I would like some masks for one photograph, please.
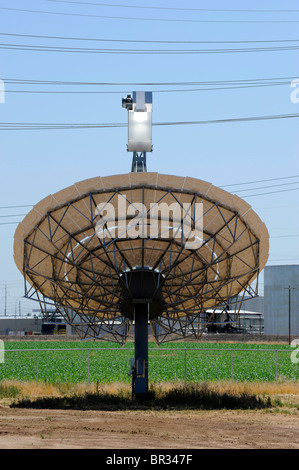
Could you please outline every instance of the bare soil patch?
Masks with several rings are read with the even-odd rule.
[[[293,404],[298,397],[288,397],[286,408],[267,410],[242,410],[151,411],[131,410],[119,411],[36,409],[10,408],[4,400],[0,409],[0,449],[212,449],[299,449],[298,419],[299,415],[298,407]]]

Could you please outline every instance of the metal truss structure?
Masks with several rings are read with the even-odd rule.
[[[15,233],[14,248],[15,262],[25,278],[25,297],[38,300],[46,316],[48,306],[54,306],[69,324],[73,326],[81,338],[95,338],[111,340],[124,345],[134,324],[134,307],[145,304],[153,336],[158,344],[175,338],[200,337],[210,324],[222,322],[226,324],[236,321],[243,296],[256,297],[258,275],[265,265],[268,257],[269,239],[266,227],[248,204],[240,198],[201,180],[151,173],[130,173],[103,178],[99,177],[80,182],[40,201],[19,225]],[[154,209],[179,207],[180,213],[170,212],[170,217],[166,221],[158,210],[152,218]],[[195,231],[198,221],[202,222],[202,236]],[[191,245],[187,243],[191,230],[194,235]],[[189,232],[183,229],[187,217]],[[155,231],[149,232],[154,219]]]

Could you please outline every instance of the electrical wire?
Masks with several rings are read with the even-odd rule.
[[[257,121],[282,119],[295,118],[299,117],[299,113],[295,114],[276,115],[266,116],[251,117],[239,118],[233,118],[213,120],[200,121],[172,122],[158,123],[154,123],[153,126],[161,126],[184,125],[192,125],[209,124],[213,124],[239,122]]]
[[[88,129],[111,128],[120,128],[127,127],[127,124],[123,123],[0,123],[0,130],[47,130],[52,129],[56,130],[61,129]],[[299,118],[299,112],[294,114],[288,114],[264,116],[237,118],[219,119],[215,120],[195,121],[160,122],[153,123],[153,126],[166,126],[195,125],[214,124],[257,121],[270,120]]]
[[[245,184],[253,184],[265,181],[283,180],[293,178],[299,177],[299,175],[293,175],[295,176],[290,176],[275,178],[246,182],[229,185],[225,185],[225,187],[229,186],[233,186]],[[248,195],[243,197],[248,197],[264,195],[279,193],[296,190],[299,190],[299,186],[298,188],[294,188],[283,190],[274,191]],[[25,207],[33,207],[33,205],[16,205],[12,206],[4,206],[0,207],[0,209],[16,208]],[[298,237],[299,235],[295,234],[287,235],[272,236],[269,238],[289,238]],[[5,223],[0,222],[0,225],[10,225],[19,224],[21,221],[16,221],[12,222],[3,222]],[[0,216],[1,217],[13,217],[24,216],[28,214],[18,214],[14,215],[10,214],[5,216]],[[260,188],[253,188],[249,189],[249,191],[263,189],[259,187]],[[280,184],[276,186],[282,186],[286,184]],[[297,184],[292,182],[287,184]],[[264,188],[270,187],[269,185]]]
[[[289,185],[294,184],[298,184],[299,182],[298,180],[297,182],[283,183],[281,184],[255,188],[249,188],[242,190],[241,190],[237,192],[246,191],[253,191],[271,187],[276,186],[274,187]],[[242,184],[250,184],[257,183],[261,181],[262,181],[285,180],[283,179],[298,177],[298,175],[296,176],[286,177],[276,178],[265,180],[258,180],[258,181],[239,183]],[[14,206],[8,206],[0,207],[0,209],[14,208],[27,207],[33,207],[33,205],[18,205]],[[11,217],[24,216],[28,214],[10,214],[8,215],[1,215],[0,217]],[[280,190],[274,191],[278,193],[287,191],[298,190],[299,188],[291,188],[288,190]],[[262,194],[272,194],[273,192],[272,191],[270,192],[260,193]],[[220,186],[221,189],[225,186]],[[230,185],[234,186],[234,184]]]
[[[98,42],[106,42],[129,43],[138,43],[171,44],[230,44],[265,43],[274,43],[295,42],[299,42],[299,39],[281,39],[259,40],[223,40],[215,41],[217,40],[209,41],[191,41],[183,40],[178,41],[170,40],[155,40],[133,39],[119,39],[111,38],[113,39],[103,38],[93,38],[66,36],[38,35],[0,32],[0,35],[5,36],[19,37],[34,38],[44,39],[65,40],[85,41]]]
[[[13,205],[11,206],[4,206],[0,207],[0,209],[6,209],[17,208],[30,207],[34,207],[31,205]]]
[[[28,214],[10,214],[8,215],[0,215],[1,218],[11,217],[15,217],[24,216]]]
[[[292,235],[282,235],[269,237],[272,238],[288,238],[295,237],[299,237],[299,234],[296,234]]]
[[[154,93],[174,93],[195,92],[206,91],[229,90],[233,90],[255,88],[268,87],[286,85],[290,86],[291,82],[287,81],[274,82],[274,81],[261,82],[253,81],[251,84],[249,80],[243,84],[237,81],[235,83],[228,81],[229,86],[216,86],[201,88],[194,88],[154,90]],[[5,93],[38,94],[125,94],[129,92],[126,90],[121,91],[101,90],[78,90],[39,90],[25,89],[19,90],[12,90],[6,89]],[[20,85],[24,84],[31,85],[35,84],[39,86],[42,82],[23,81],[15,82],[7,80],[6,84],[15,84]],[[77,86],[76,82],[71,83],[62,83],[62,86],[68,85]],[[54,81],[47,84],[51,85],[56,85],[60,83]],[[81,85],[84,85],[84,82],[77,82]],[[89,86],[89,85],[86,81],[86,85]],[[96,85],[95,83],[90,85]],[[104,85],[103,83],[98,85]],[[151,86],[155,86],[153,83]]]
[[[245,189],[237,190],[237,193],[248,191],[254,191],[262,189],[264,189],[281,186],[286,186],[294,184],[299,184],[299,181],[295,181],[295,182],[284,183],[272,185],[270,185],[254,188],[249,188]]]
[[[229,12],[252,13],[280,13],[284,12],[289,13],[299,12],[299,9],[261,9],[220,9],[212,8],[214,9],[202,8],[191,8],[169,7],[154,6],[134,5],[130,5],[116,4],[93,2],[88,2],[65,0],[45,0],[54,3],[62,3],[82,5],[102,6],[122,8],[128,8],[160,10],[183,11],[196,11],[219,12]]]
[[[61,46],[49,46],[39,45],[17,44],[0,43],[0,49],[9,50],[29,51],[38,52],[52,52],[90,54],[98,54],[143,55],[166,55],[215,54],[244,53],[267,52],[277,52],[299,50],[299,45],[279,46],[247,48],[207,49],[153,49],[120,49],[86,48],[80,48]]]
[[[154,93],[178,93],[193,92],[210,91],[233,90],[245,89],[267,87],[285,85],[289,85],[289,83],[283,82],[279,83],[275,83],[254,85],[245,85],[225,87],[200,88],[184,89],[154,90]],[[111,94],[120,94],[124,95],[128,91],[110,91],[112,90],[100,91],[99,90],[93,91],[79,90],[74,91],[64,90],[7,90],[6,88],[5,93],[28,94],[102,94],[106,95]]]
[[[21,222],[19,221],[15,222],[8,222],[2,223],[1,221],[0,225],[7,225],[18,224]]]
[[[274,178],[258,180],[245,182],[228,184],[230,185],[219,186],[220,188],[224,188],[228,187],[252,184],[257,184],[262,182],[279,181],[288,179],[299,178],[299,175],[294,175],[290,176],[287,176]],[[16,205],[4,206],[0,206],[0,210],[10,209],[17,208],[31,207],[31,208],[35,205],[29,204],[25,205]],[[261,188],[246,188],[249,190],[259,189]],[[17,214],[20,216],[27,215],[25,214]],[[281,186],[284,184],[279,184],[276,186]],[[17,216],[12,214],[7,216],[13,216]],[[288,184],[296,184],[292,182],[291,182]],[[0,216],[3,217],[8,217],[6,216]],[[276,207],[278,206],[274,206],[272,207]]]
[[[225,85],[227,86],[265,84],[280,83],[285,80],[287,84],[298,77],[298,73],[293,76],[279,77],[246,79],[224,80],[194,81],[164,82],[100,82],[78,81],[54,80],[21,79],[2,77],[1,78],[6,84],[27,85],[45,85],[82,86],[80,85],[89,86],[213,86],[220,86]]]
[[[290,191],[299,190],[299,186],[298,188],[294,188],[290,189],[276,191],[266,192],[257,194],[253,194],[242,196],[244,198],[248,197],[248,198],[262,195],[266,195],[270,194],[286,192]]]
[[[276,178],[267,179],[252,181],[248,182],[236,183],[228,185],[220,186],[220,188],[243,185],[260,183],[263,182],[274,181],[287,179],[298,178],[299,176],[299,175],[291,175],[293,176],[288,176]]]
[[[271,23],[298,23],[299,20],[214,20],[200,19],[164,18],[131,17],[120,16],[106,15],[88,14],[65,12],[50,11],[40,10],[26,9],[7,7],[0,7],[0,10],[20,12],[44,14],[49,15],[78,17],[93,18],[97,18],[119,20],[141,21],[156,22],[168,22],[191,23],[237,23],[235,24],[244,23],[260,24]]]
[[[222,188],[241,185],[256,184],[262,182],[275,181],[284,180],[288,179],[299,178],[299,175],[294,175],[292,176],[288,176],[275,178],[259,180],[246,182],[239,183],[235,183],[228,185],[220,186],[218,187]],[[33,207],[33,205],[14,205],[10,206],[4,206],[0,207],[0,209],[22,208],[25,207]],[[259,189],[261,188],[247,188],[247,190],[250,190]],[[19,216],[24,216],[27,214],[19,214]],[[17,216],[12,214],[13,215],[8,215],[9,217],[13,216]],[[282,184],[278,184],[277,186],[282,186]],[[296,184],[292,182],[288,184]],[[8,217],[6,216],[0,216],[1,217]],[[286,207],[284,206],[279,206],[280,207]],[[277,206],[273,206],[273,207],[277,207]]]
[[[2,77],[2,81],[7,85],[11,84],[20,85],[30,85],[70,86],[104,86],[108,85],[115,86],[151,86],[152,88],[156,86],[188,86],[195,85],[204,86],[205,88],[172,89],[154,90],[155,93],[172,93],[189,92],[210,91],[267,87],[285,85],[289,85],[294,79],[294,77],[287,77],[233,80],[213,81],[191,82],[164,82],[138,83],[104,82],[90,82],[47,80],[35,80],[8,78]],[[107,90],[103,91],[77,90],[33,90],[27,89],[18,90],[14,89],[12,90],[6,89],[6,93],[41,94],[124,94],[128,91],[115,91]]]

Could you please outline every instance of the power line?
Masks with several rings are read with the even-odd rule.
[[[252,184],[264,182],[281,180],[286,179],[290,179],[299,177],[299,175],[291,175],[293,176],[288,176],[276,178],[266,179],[253,181],[240,183],[236,183],[228,185],[220,186],[220,188],[224,188],[226,187],[243,185],[248,184]]]
[[[279,83],[283,80],[288,82],[297,78],[298,74],[293,75],[295,76],[280,77],[243,79],[225,80],[190,81],[168,82],[100,82],[78,81],[54,80],[21,79],[13,78],[8,78],[3,76],[0,78],[8,84],[25,85],[51,85],[75,86],[79,85],[94,86],[206,86],[239,85],[258,84]]]
[[[250,181],[246,182],[234,183],[228,185],[218,186],[221,188],[225,188],[235,186],[241,186],[251,184],[257,184],[263,182],[267,182],[284,180],[289,179],[299,178],[299,175],[293,175],[289,176],[286,176],[274,178]],[[26,204],[28,205],[16,205],[4,206],[0,206],[0,210],[7,209],[19,208],[30,207],[32,208],[35,205],[31,204]],[[247,188],[248,191],[262,189],[260,188]],[[291,183],[286,183],[289,184],[295,184],[295,182],[289,182]],[[17,214],[20,216],[27,215],[25,214]],[[281,186],[284,184],[280,184],[276,186]],[[0,216],[1,217],[8,217],[6,216]],[[272,207],[276,207],[278,206],[274,206]],[[242,191],[240,190],[241,191],[236,191],[238,192]]]
[[[295,176],[282,177],[255,181],[239,183],[236,185],[248,184],[252,184],[257,183],[263,181],[270,181],[281,180],[298,177],[299,175],[295,175]],[[14,206],[10,206],[0,207],[0,209],[14,208],[25,207],[33,207],[33,205],[18,205]],[[8,215],[1,215],[0,217],[11,217],[24,216],[28,214],[10,214]],[[262,189],[263,188],[260,187],[256,188],[247,188],[247,190],[242,190],[238,191],[238,192],[250,190],[251,191]],[[292,182],[288,183],[275,185],[275,187],[280,186],[282,186],[290,184],[298,184],[298,182]],[[231,184],[233,185],[220,186],[218,187],[223,188],[229,186],[234,186],[237,184]],[[289,190],[278,190],[279,191],[274,191],[277,192],[284,192]],[[272,194],[273,192],[266,192],[264,193],[260,193],[263,194]],[[290,190],[298,190],[299,188],[291,188]],[[265,186],[264,188],[273,187],[271,186]],[[12,223],[16,223],[18,222],[14,222]]]
[[[15,208],[30,207],[34,207],[31,205],[13,205],[9,206],[1,206],[0,209],[8,209]]]
[[[56,80],[41,80],[23,79],[9,78],[1,77],[6,84],[25,85],[30,85],[70,86],[104,86],[108,85],[115,86],[149,86],[153,87],[158,86],[203,86],[207,88],[172,89],[154,90],[156,94],[159,93],[211,91],[237,89],[263,87],[285,85],[290,85],[290,81],[295,77],[285,77],[263,78],[215,81],[189,82],[153,82],[145,83],[97,82],[68,81]],[[6,89],[6,93],[41,94],[116,94],[123,94],[128,91],[113,91],[109,90],[101,91],[97,91],[59,90],[10,90]]]
[[[283,186],[287,186],[293,184],[299,184],[299,181],[294,181],[296,182],[283,183],[274,185],[270,185],[254,188],[249,188],[245,189],[237,190],[238,193],[248,191],[255,191],[257,190],[270,188],[274,187]]]
[[[28,214],[11,214],[7,215],[0,215],[0,217],[4,218],[9,217],[23,217],[27,215]],[[292,188],[288,190],[281,190],[275,191],[275,193],[285,192],[286,191],[298,190],[299,188]],[[248,197],[258,195],[270,194],[274,193],[274,192],[267,192],[263,193],[250,195],[245,196]],[[19,222],[6,222],[4,223],[0,223],[0,225],[14,224]],[[248,189],[251,191],[257,190],[263,188],[251,188],[253,189]],[[289,183],[292,184],[298,184],[298,182],[294,182],[296,183]],[[272,187],[270,186],[266,186],[265,188]],[[12,206],[15,207],[23,207],[21,206]],[[33,207],[33,205],[31,205],[27,207]],[[243,190],[241,191],[245,191],[247,190]],[[248,184],[246,183],[245,183],[243,184]]]
[[[276,83],[245,85],[222,87],[203,88],[181,89],[155,90],[153,91],[156,93],[179,93],[190,92],[211,91],[232,90],[243,89],[256,88],[276,86],[285,85],[289,85],[289,82],[282,82],[280,83]],[[97,91],[75,90],[77,91],[61,90],[7,90],[6,88],[5,93],[30,94],[105,94],[103,95],[112,94],[123,94],[127,93],[127,90],[123,91],[113,91],[109,90],[103,91],[95,90]]]
[[[83,54],[87,53],[98,54],[117,54],[140,55],[138,54],[147,55],[157,55],[204,54],[241,53],[268,52],[278,52],[295,50],[299,50],[299,45],[277,46],[252,48],[222,49],[171,49],[120,49],[86,48],[59,46],[29,45],[27,44],[14,44],[0,43],[0,49],[25,51],[42,52],[80,53]]]
[[[40,10],[25,9],[6,7],[0,7],[1,10],[21,12],[63,16],[79,17],[108,19],[119,20],[141,21],[156,22],[168,22],[191,23],[237,23],[235,24],[244,23],[260,24],[269,23],[298,23],[299,20],[223,20],[191,19],[158,18],[136,17],[115,16],[111,15],[84,14],[80,13],[60,12]]]
[[[285,235],[273,236],[270,238],[286,238],[295,237],[299,237],[299,234],[294,234],[296,235]]]
[[[219,9],[197,8],[190,8],[170,7],[134,5],[112,4],[108,3],[90,2],[86,2],[66,0],[46,0],[55,3],[63,3],[83,5],[102,6],[122,8],[150,9],[155,10],[160,10],[183,11],[196,11],[219,12],[225,12],[256,13],[280,13],[284,12],[288,13],[299,12],[299,9],[254,9]]]
[[[294,188],[290,189],[282,190],[267,192],[257,194],[253,194],[242,196],[244,198],[248,197],[248,198],[262,195],[266,195],[270,194],[286,192],[290,191],[299,190],[299,186],[298,188]]]
[[[24,216],[28,214],[10,214],[8,215],[0,215],[1,218],[11,217],[15,217]]]
[[[111,128],[120,128],[127,127],[127,124],[123,123],[0,123],[0,130],[47,130],[54,129],[52,130],[65,129],[88,129]],[[169,126],[192,125],[215,124],[227,123],[256,121],[271,120],[299,118],[299,112],[294,114],[288,114],[264,116],[220,119],[215,120],[195,121],[160,122],[153,123],[153,126]]]
[[[161,126],[182,125],[187,125],[214,124],[234,122],[244,122],[253,121],[268,120],[272,120],[290,118],[295,118],[299,117],[299,113],[295,114],[278,115],[266,116],[253,117],[237,118],[233,118],[213,120],[200,121],[172,122],[158,123],[154,123],[153,126]]]
[[[2,223],[1,221],[0,225],[6,225],[19,224],[20,222],[21,221],[17,221],[15,222],[10,222]]]
[[[0,35],[7,36],[33,38],[45,39],[64,40],[86,41],[97,42],[106,42],[129,43],[144,43],[167,44],[234,44],[257,43],[272,43],[295,42],[299,42],[299,39],[281,39],[259,40],[223,40],[215,41],[217,40],[209,41],[191,41],[183,40],[185,41],[165,40],[155,40],[133,39],[119,39],[111,38],[113,39],[103,38],[88,38],[84,37],[64,36],[40,35],[25,34],[15,33],[8,33],[0,32]]]

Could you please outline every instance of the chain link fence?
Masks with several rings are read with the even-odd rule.
[[[154,383],[165,382],[191,382],[215,380],[258,381],[299,380],[299,364],[292,362],[290,349],[218,348],[149,348],[149,380]],[[132,380],[128,375],[130,368],[130,358],[134,356],[134,348],[108,348],[103,348],[15,349],[6,349],[4,360],[0,365],[0,381],[6,379],[55,383],[67,383],[124,382],[128,383]]]

